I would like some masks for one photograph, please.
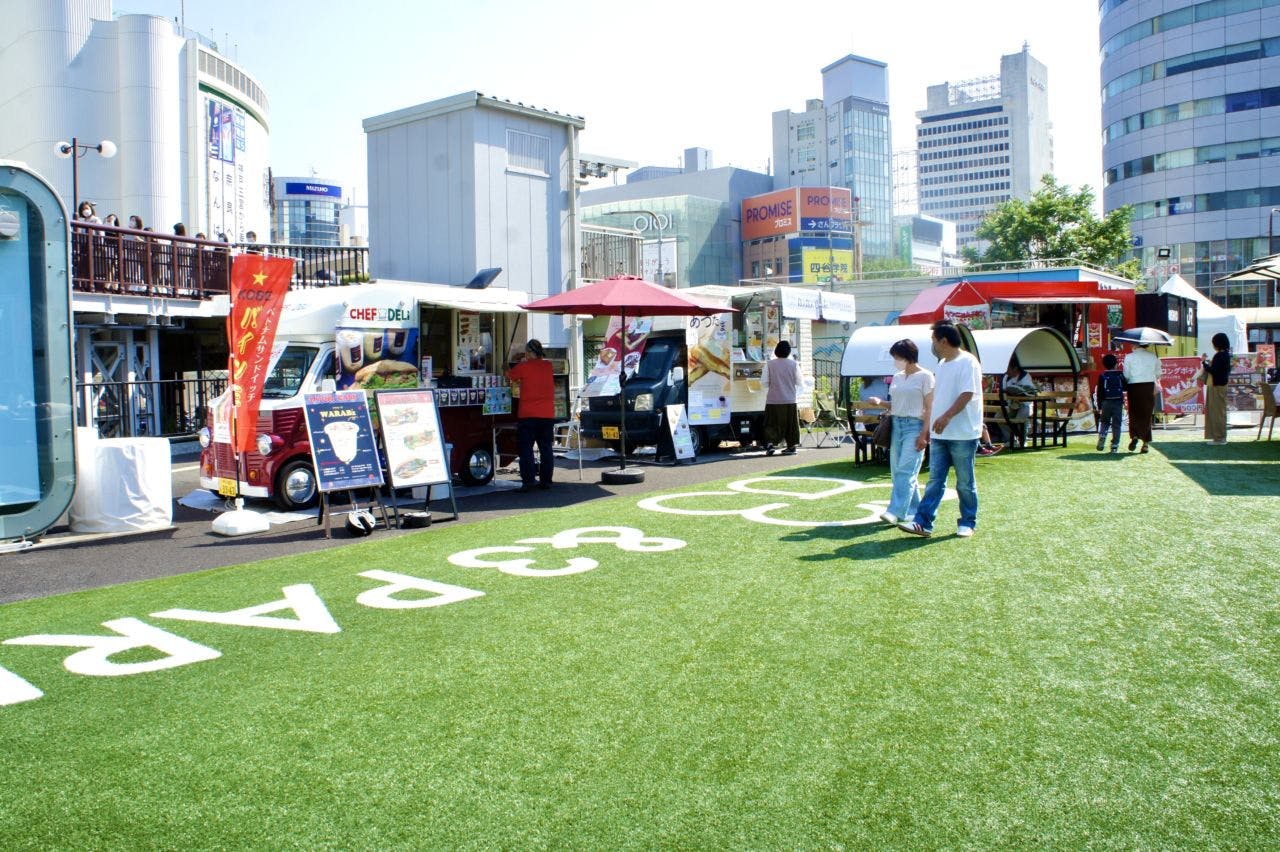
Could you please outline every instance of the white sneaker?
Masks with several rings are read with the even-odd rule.
[[[896,526],[900,521],[898,517],[887,511],[880,515],[880,519],[885,522]]]
[[[966,526],[958,526],[956,535],[959,537],[972,537],[975,531],[974,528]]]

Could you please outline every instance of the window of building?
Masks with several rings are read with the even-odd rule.
[[[507,167],[513,170],[545,177],[549,176],[549,159],[550,141],[549,137],[508,129],[506,133]]]

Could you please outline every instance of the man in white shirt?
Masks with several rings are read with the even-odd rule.
[[[960,508],[957,536],[970,537],[975,532],[978,506],[974,462],[983,423],[982,372],[977,358],[960,348],[961,338],[958,330],[950,321],[940,321],[932,327],[933,349],[940,361],[935,372],[936,383],[932,409],[935,414],[931,427],[929,480],[912,521],[898,524],[903,531],[926,537],[932,535],[934,519],[943,495],[949,470],[954,468]]]
[[[1141,440],[1141,453],[1147,453],[1152,437],[1152,426],[1155,398],[1155,384],[1159,378],[1161,370],[1160,359],[1144,345],[1136,345],[1134,350],[1124,357],[1123,370],[1128,397],[1130,441],[1127,449],[1132,452]]]

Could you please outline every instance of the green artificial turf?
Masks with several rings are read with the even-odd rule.
[[[637,509],[638,495],[458,526],[288,558],[0,607],[0,640],[34,634],[106,634],[101,622],[131,616],[221,652],[219,659],[149,674],[90,678],[62,668],[70,648],[0,645],[0,665],[45,691],[42,699],[0,707],[0,847],[25,848],[753,847],[1273,847],[1280,843],[1278,751],[1280,445],[1235,440],[1227,448],[1161,439],[1149,456],[1095,454],[1087,436],[1063,449],[979,459],[980,521],[973,540],[954,538],[955,500],[943,503],[934,540],[921,540],[882,526],[769,526],[735,515],[688,517]],[[585,555],[601,564],[580,574],[530,577],[449,564],[450,553],[604,524],[687,541],[684,549],[636,553],[601,544],[493,558],[534,558],[545,569]],[[809,523],[867,516],[857,503],[888,498],[885,469],[838,463],[783,472],[882,483],[882,487],[812,501],[739,492],[696,498],[698,507],[726,510],[783,502],[771,516]],[[156,619],[149,614],[171,608],[231,610],[273,602],[289,584],[311,584],[342,632],[313,633]],[[483,591],[484,596],[431,609],[372,610],[354,599],[380,583],[357,575],[375,568]],[[778,479],[778,486],[812,493],[821,483]],[[148,653],[131,650],[116,661],[142,662]],[[723,482],[683,491],[725,491]]]

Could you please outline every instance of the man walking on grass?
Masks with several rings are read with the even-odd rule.
[[[950,321],[940,321],[932,326],[933,351],[940,361],[935,372],[936,383],[933,405],[934,417],[930,430],[930,461],[929,480],[913,520],[898,525],[903,531],[925,537],[931,536],[936,513],[944,492],[949,469],[955,468],[960,511],[957,533],[959,537],[970,537],[974,534],[978,505],[974,461],[983,424],[982,377],[980,364],[974,356],[960,348],[961,338],[958,330]]]

